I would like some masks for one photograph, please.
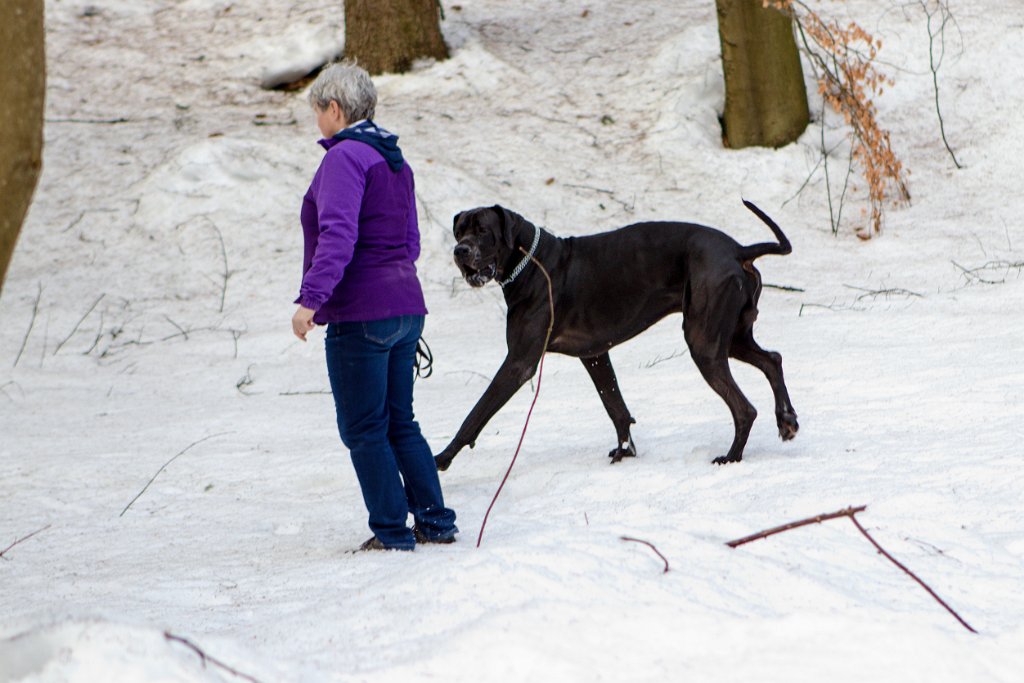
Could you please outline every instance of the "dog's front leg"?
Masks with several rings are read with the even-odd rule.
[[[452,441],[435,459],[438,470],[447,470],[455,456],[466,446],[474,447],[477,437],[487,423],[527,381],[533,377],[542,354],[541,348],[537,349],[525,357],[510,353],[485,391],[463,423]]]

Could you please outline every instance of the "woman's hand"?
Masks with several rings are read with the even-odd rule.
[[[294,334],[301,340],[305,342],[307,333],[314,328],[313,318],[315,311],[300,305],[292,318],[292,325]]]

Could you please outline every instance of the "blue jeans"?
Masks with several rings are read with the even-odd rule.
[[[412,407],[415,351],[425,321],[422,314],[375,321],[335,323],[327,325],[326,358],[341,439],[349,450],[369,516],[369,527],[387,548],[412,549],[415,544],[414,535],[407,525],[408,514],[412,514],[418,529],[430,540],[444,540],[456,534],[455,512],[445,507],[438,475],[431,450],[415,421]]]

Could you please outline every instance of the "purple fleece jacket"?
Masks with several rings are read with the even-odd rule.
[[[419,257],[420,245],[412,170],[406,162],[399,171],[392,171],[382,155],[370,145],[354,140],[339,140],[332,138],[319,141],[327,151],[304,198],[301,213],[304,241],[303,278],[297,303],[316,311],[313,320],[319,324],[339,322],[380,320],[401,315],[421,315],[427,313],[414,262]]]

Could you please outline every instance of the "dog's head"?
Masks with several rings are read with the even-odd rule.
[[[454,259],[467,283],[474,287],[481,287],[491,280],[504,274],[509,257],[515,243],[515,237],[524,221],[522,217],[496,204],[492,207],[482,207],[460,212],[454,217],[453,232],[457,243],[454,249]]]

